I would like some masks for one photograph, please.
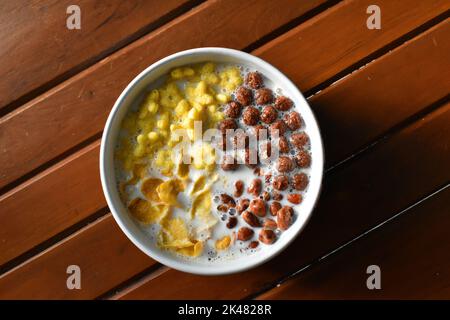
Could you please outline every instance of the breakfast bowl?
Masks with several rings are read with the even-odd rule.
[[[136,246],[151,258],[174,269],[195,274],[212,275],[235,273],[255,267],[274,257],[287,247],[300,233],[309,219],[319,196],[323,172],[323,146],[318,124],[306,100],[294,84],[276,68],[259,58],[247,53],[227,48],[197,48],[176,53],[160,60],[147,68],[134,78],[118,97],[107,120],[102,137],[100,155],[100,171],[102,186],[108,205],[119,227]],[[157,157],[168,150],[167,131],[192,118],[194,113],[199,117],[211,116],[208,121],[224,118],[223,108],[229,108],[230,99],[238,99],[235,86],[250,86],[247,91],[260,88],[261,84],[252,80],[251,75],[262,75],[268,92],[273,92],[274,106],[278,108],[280,114],[289,115],[282,108],[280,97],[288,97],[290,113],[301,114],[302,131],[308,138],[306,149],[309,159],[303,175],[308,177],[306,189],[287,187],[298,198],[287,205],[290,194],[282,200],[284,205],[293,209],[289,216],[289,226],[280,227],[280,215],[275,211],[273,218],[267,213],[269,219],[256,217],[253,241],[243,241],[239,231],[246,225],[242,218],[252,214],[253,202],[261,198],[256,195],[249,209],[242,212],[236,212],[234,200],[226,207],[227,213],[216,211],[221,206],[216,202],[225,199],[210,192],[192,190],[184,195],[187,205],[177,200],[178,193],[184,190],[191,178],[173,178],[172,166],[167,170],[169,161]],[[165,170],[165,177],[142,180],[131,179],[141,189],[146,183],[146,196],[157,202],[153,207],[147,200],[138,198],[125,200],[136,188],[126,183],[118,170],[120,158],[130,160],[128,153],[133,152],[135,158],[140,157],[138,162],[132,162],[131,168],[140,167],[147,155],[143,150],[150,150],[157,154],[155,162]],[[167,85],[169,77],[173,81],[187,77],[190,82],[182,89],[173,88],[187,92],[189,83],[199,83],[194,91],[211,92],[211,88],[203,88],[205,75],[214,77],[211,83],[222,82],[228,89],[216,95],[215,102],[199,100],[198,107],[178,97],[174,103],[172,95],[159,88]],[[258,175],[255,170],[246,168],[231,172],[225,167],[209,165],[206,182],[202,181],[202,188],[207,189],[208,183],[226,186],[237,184],[237,179],[246,185],[251,184],[251,174]],[[123,138],[123,123],[130,122],[129,114],[133,114],[132,123],[146,125],[145,118],[157,130],[137,135],[138,144],[118,154],[118,145],[129,138]],[[191,219],[197,213],[197,209],[215,223],[208,225],[206,236],[192,239],[191,225],[170,211],[175,210],[177,214]],[[172,102],[176,113],[182,106],[181,100],[188,106],[185,114],[181,112],[176,123],[167,123],[166,119],[172,119],[170,108]],[[162,193],[162,187],[172,191],[180,186],[184,185],[172,197]],[[155,168],[152,162],[140,173],[142,177]],[[275,221],[276,232],[266,227],[266,220]],[[195,206],[201,196],[207,201],[201,204],[202,212]],[[236,221],[228,230],[225,226],[225,219]],[[255,91],[255,100],[262,101],[262,91]],[[223,71],[211,71],[214,65],[225,66]],[[292,145],[291,150],[284,158],[294,157],[295,149]],[[272,174],[261,178],[271,185]],[[242,112],[245,124],[245,114],[252,107],[248,106]],[[194,160],[192,172],[198,169]],[[233,77],[238,72],[246,76]],[[255,102],[256,109],[264,110],[264,106],[257,107]],[[196,178],[193,188],[201,178]],[[165,93],[165,97],[160,97],[161,92]],[[279,162],[276,170],[281,170]],[[296,165],[293,159],[289,164]],[[182,164],[178,164],[178,173]]]

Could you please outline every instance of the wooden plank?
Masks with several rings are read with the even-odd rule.
[[[317,6],[326,0],[297,1],[299,0],[263,1],[216,0],[207,2],[199,6],[126,47],[54,88],[6,116],[0,119],[0,143],[2,147],[0,161],[0,188],[29,172],[101,131],[112,105],[127,83],[147,66],[165,56],[178,51],[195,47],[208,46],[221,46],[242,49],[277,28]]]
[[[450,263],[449,252],[450,236],[449,232],[450,222],[448,218],[450,213],[450,186],[443,190],[384,226],[379,230],[375,230],[363,238],[317,265],[301,273],[296,277],[261,295],[258,299],[447,299],[450,295]],[[381,290],[368,290],[366,283],[369,276],[366,271],[369,265],[376,265],[380,267],[381,273]]]
[[[9,1],[2,3],[0,13],[0,35],[2,42],[0,49],[0,69],[2,73],[0,80],[0,109],[23,96],[58,78],[63,78],[74,69],[81,69],[127,42],[127,39],[135,37],[145,29],[150,30],[158,26],[158,20],[183,7],[188,8],[194,5],[193,1],[184,0],[148,1],[137,0],[126,2],[119,0],[109,0],[98,2],[86,0],[74,1],[36,1],[31,4],[27,1]],[[69,30],[66,25],[66,20],[69,16],[66,12],[67,8],[73,4],[79,5],[81,12],[81,30]]]
[[[166,272],[125,294],[119,294],[114,298],[130,299],[239,299],[254,295],[285,276],[289,275],[383,221],[450,181],[448,142],[450,138],[450,103],[443,107],[414,123],[389,139],[379,144],[356,161],[326,177],[324,181],[322,195],[310,221],[302,233],[287,249],[274,259],[258,268],[233,275],[209,277],[206,282],[203,277],[171,270]]]
[[[255,54],[272,63],[289,77],[304,91],[308,91],[329,79],[373,53],[428,21],[450,9],[450,2],[445,0],[439,1],[404,0],[396,1],[384,0],[375,2],[380,7],[382,18],[382,26],[380,30],[368,30],[366,23],[367,16],[366,11],[368,6],[374,4],[372,0],[363,0],[359,1],[344,1],[284,34],[273,41],[255,50]]]
[[[44,252],[0,277],[0,299],[84,299],[95,298],[138,273],[156,263],[133,245],[120,230],[109,213],[108,215],[100,219]],[[68,290],[66,283],[69,276],[66,271],[69,265],[78,265],[81,270],[81,290]]]
[[[100,140],[71,156],[23,184],[0,197],[0,218],[2,225],[0,232],[0,265],[16,257],[85,218],[89,215],[106,206],[106,202],[101,189],[98,162]]]

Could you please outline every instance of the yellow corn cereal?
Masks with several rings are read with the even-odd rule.
[[[223,250],[227,249],[230,245],[231,244],[231,240],[230,236],[227,235],[216,241],[215,246],[217,250]]]

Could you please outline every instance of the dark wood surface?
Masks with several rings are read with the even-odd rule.
[[[0,5],[0,33],[4,45],[0,47],[0,181],[0,298],[127,299],[175,299],[256,298],[260,299],[419,298],[450,298],[449,255],[450,235],[446,230],[450,213],[448,185],[450,181],[450,107],[448,103],[450,84],[450,3],[444,0],[378,1],[382,14],[382,29],[369,31],[366,26],[368,0],[328,1],[323,0],[179,1],[78,1],[83,13],[82,30],[70,31],[65,28],[67,2],[43,0],[30,5],[23,1],[6,1]],[[131,79],[148,65],[167,55],[181,50],[201,46],[224,46],[248,51],[272,63],[290,77],[307,96],[320,125],[325,143],[326,169],[321,198],[304,232],[279,256],[258,268],[234,275],[209,277],[196,276],[172,270],[155,262],[137,249],[118,228],[107,207],[100,185],[98,163],[100,136],[107,116],[116,98]],[[75,263],[83,269],[83,290],[67,290],[65,267]],[[378,264],[382,271],[382,290],[368,290],[365,285],[367,265]]]

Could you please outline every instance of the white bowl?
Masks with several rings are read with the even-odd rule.
[[[190,273],[208,275],[228,274],[246,270],[257,266],[274,257],[289,245],[305,226],[312,212],[319,195],[323,172],[323,149],[322,140],[316,120],[306,100],[297,88],[284,74],[268,63],[254,56],[241,51],[224,48],[197,48],[176,53],[158,61],[150,66],[133,79],[121,94],[115,103],[106,123],[103,134],[100,153],[100,171],[103,190],[110,209],[117,223],[130,240],[141,250],[149,256],[163,264],[175,269]],[[172,68],[207,61],[240,64],[259,71],[266,77],[270,79],[283,89],[283,93],[294,101],[296,108],[301,114],[306,125],[306,131],[310,136],[312,162],[308,190],[304,199],[296,213],[296,220],[288,230],[284,232],[274,244],[247,256],[243,256],[232,260],[224,260],[220,263],[208,264],[182,258],[172,253],[159,249],[157,246],[129,215],[126,208],[120,199],[114,171],[114,151],[121,122],[128,110],[143,92],[156,80],[169,72]]]

